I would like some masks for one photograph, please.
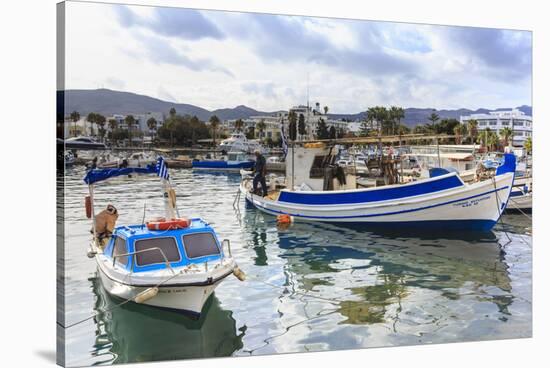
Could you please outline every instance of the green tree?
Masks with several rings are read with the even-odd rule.
[[[241,132],[244,126],[244,121],[240,118],[235,121],[235,130],[238,130],[236,131]]]
[[[262,119],[256,124],[255,128],[258,130],[258,134],[260,138],[260,140],[263,140],[264,136],[264,132],[266,128],[266,125],[264,119]]]
[[[329,110],[328,106],[324,106],[323,108],[325,116],[326,115],[327,115]]]
[[[134,145],[133,144],[132,139],[132,131],[133,127],[136,122],[135,117],[134,119],[133,115],[127,115],[125,118],[125,122],[127,126],[128,130],[128,137],[130,146]]]
[[[307,132],[306,129],[305,118],[303,114],[300,114],[298,118],[298,133],[302,138],[302,139],[306,136]]]
[[[289,130],[288,134],[289,138],[291,141],[295,141],[297,137],[297,116],[295,112],[296,111],[290,111],[288,115],[289,125]]]
[[[509,140],[513,133],[511,128],[507,127],[504,128],[500,130],[500,135],[503,139],[504,142],[503,143],[504,146],[508,146],[511,141],[509,141]]]
[[[157,120],[153,117],[150,117],[147,121],[146,123],[148,128],[149,128],[150,132],[156,130],[158,124]]]
[[[527,154],[531,154],[532,152],[532,139],[533,138],[529,137],[525,140],[524,144],[525,152],[526,150]]]
[[[330,135],[327,124],[323,118],[320,118],[317,125],[316,133],[317,139],[329,139]]]
[[[471,119],[467,121],[467,128],[468,134],[470,141],[471,144],[474,144],[476,138],[478,133],[478,124],[477,120],[473,119]]]
[[[431,124],[428,125],[429,129],[434,133],[437,133],[437,128],[436,124],[439,119],[440,119],[439,115],[434,112],[432,112],[428,118],[429,121],[431,121]]]
[[[210,126],[212,131],[213,141],[213,145],[216,146],[216,136],[218,128],[220,123],[220,119],[215,115],[212,115],[209,120]]]
[[[96,118],[95,123],[97,125],[98,129],[98,134],[101,138],[103,140],[105,136],[106,132],[105,126],[106,124],[106,117],[100,114],[96,114]]]
[[[73,132],[76,137],[76,123],[80,120],[80,116],[79,112],[75,111],[74,111],[70,114],[70,118],[73,123],[74,123],[73,128]]]
[[[336,139],[337,137],[337,133],[336,128],[332,125],[329,130],[329,138],[332,139]]]
[[[169,111],[169,115],[172,119],[173,118],[178,114],[176,114],[176,110],[173,106]]]
[[[466,133],[467,130],[465,125],[463,124],[459,124],[454,126],[453,130],[455,137],[455,143],[457,144],[461,144],[462,142],[463,137]]]
[[[89,135],[93,135],[93,126],[95,123],[97,119],[97,114],[93,112],[90,112],[87,116],[85,120],[90,123],[91,128],[90,130],[91,134]],[[85,127],[85,133],[86,131],[86,125]]]
[[[402,107],[392,106],[389,111],[389,114],[391,118],[392,124],[392,135],[396,134],[395,133],[395,128],[400,126],[401,118],[402,120],[405,116],[405,111]]]

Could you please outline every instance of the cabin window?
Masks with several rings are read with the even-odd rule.
[[[157,238],[137,240],[135,243],[136,256],[136,264],[139,266],[143,266],[155,264],[165,263],[165,259],[160,251],[151,248],[159,248],[164,254],[169,262],[177,262],[181,260],[181,257],[174,237],[167,237],[165,238]],[[153,250],[145,251],[148,249],[152,249]]]
[[[212,233],[194,233],[194,234],[183,235],[183,242],[185,249],[188,258],[195,258],[212,255],[216,255],[220,253],[217,243]]]
[[[113,257],[128,253],[126,242],[125,238],[120,237],[116,237],[115,240],[113,252]],[[128,256],[126,255],[124,256],[116,257],[115,261],[119,264],[125,266],[127,265],[128,261]]]

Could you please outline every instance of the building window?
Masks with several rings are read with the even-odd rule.
[[[508,120],[502,120],[501,123],[502,126],[508,126],[510,123],[510,121]]]
[[[514,121],[513,124],[513,126],[523,126],[524,124],[524,122],[522,121]]]
[[[485,126],[488,124],[485,122],[479,122],[479,126]]]

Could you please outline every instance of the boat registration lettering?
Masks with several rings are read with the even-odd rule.
[[[490,196],[488,195],[483,197],[471,199],[469,200],[463,201],[453,204],[453,206],[458,207],[464,207],[462,208],[475,206],[477,205],[482,201],[490,199]]]
[[[174,293],[174,294],[178,293],[182,293],[186,292],[186,289],[159,289],[159,293],[166,294],[170,294]]]

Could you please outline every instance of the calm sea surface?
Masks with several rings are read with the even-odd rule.
[[[184,316],[130,303],[105,313],[97,313],[112,307],[117,303],[105,293],[97,276],[95,262],[86,256],[90,226],[83,207],[87,188],[82,181],[84,167],[68,168],[65,180],[65,201],[66,323],[71,324],[95,314],[99,316],[66,330],[66,359],[69,366],[98,365],[173,359],[266,354],[527,337],[532,335],[531,250],[531,222],[523,215],[506,215],[493,231],[485,234],[375,233],[358,229],[319,224],[297,223],[286,229],[278,228],[274,218],[246,207],[242,199],[238,211],[231,207],[241,176],[171,169],[172,180],[178,194],[178,207],[182,215],[202,217],[211,223],[220,237],[231,239],[233,255],[248,278],[244,283],[231,276],[221,283],[206,305],[200,320],[196,321]],[[96,203],[99,209],[112,202],[119,210],[119,225],[141,223],[146,207],[146,219],[162,213],[159,181],[153,176],[134,179],[123,178],[96,188]],[[499,244],[506,244],[502,253]]]

